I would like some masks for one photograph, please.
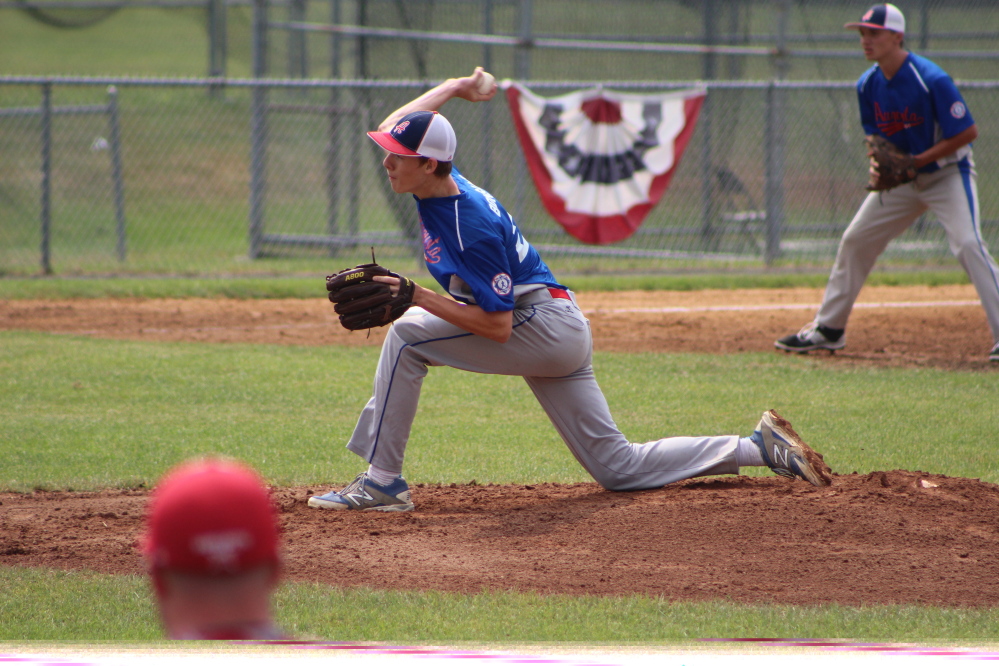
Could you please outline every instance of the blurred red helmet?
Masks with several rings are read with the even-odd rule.
[[[166,569],[196,574],[225,575],[240,573],[264,564],[278,564],[279,531],[276,511],[262,480],[254,470],[238,462],[213,459],[185,462],[167,473],[153,492],[147,516],[147,531],[143,549],[152,569]]]

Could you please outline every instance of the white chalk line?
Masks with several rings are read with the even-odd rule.
[[[779,310],[817,310],[820,304],[770,304],[766,305],[697,306],[693,307],[633,308],[607,308],[583,309],[584,314],[653,313],[651,314],[717,312],[741,312]],[[900,302],[880,303],[856,303],[853,309],[913,308],[926,307],[963,307],[980,305],[980,301],[975,300],[959,301]]]

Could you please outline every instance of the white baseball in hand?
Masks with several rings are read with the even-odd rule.
[[[488,72],[484,71],[477,89],[480,94],[486,95],[491,92],[495,83],[495,77]]]

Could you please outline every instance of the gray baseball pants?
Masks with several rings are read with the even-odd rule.
[[[892,239],[900,235],[922,214],[928,210],[933,212],[946,232],[951,251],[959,261],[974,285],[986,314],[994,341],[999,343],[999,270],[981,235],[976,175],[973,169],[964,175],[956,165],[950,165],[930,174],[922,174],[913,182],[880,194],[875,192],[869,194],[843,235],[822,303],[815,320],[818,324],[837,329],[845,329],[851,311],[858,295],[877,259]]]
[[[518,298],[511,339],[502,344],[467,332],[416,307],[393,324],[384,341],[374,381],[374,393],[362,411],[347,448],[379,468],[402,473],[404,457],[424,378],[430,366],[446,366],[478,373],[522,376],[574,456],[599,484],[610,490],[650,489],[695,476],[739,473],[735,458],[739,436],[669,437],[642,444],[629,442],[616,426],[592,368],[592,342],[589,325],[574,299],[555,298],[545,289]]]

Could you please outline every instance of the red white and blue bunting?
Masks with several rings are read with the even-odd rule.
[[[526,161],[545,208],[568,233],[584,243],[601,245],[614,243],[631,237],[664,194],[694,130],[706,93],[703,88],[660,94],[633,94],[595,88],[551,98],[540,97],[520,84],[512,82],[506,85],[507,98]]]

